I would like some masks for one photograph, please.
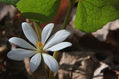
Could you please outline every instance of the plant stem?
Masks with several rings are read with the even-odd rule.
[[[68,23],[69,18],[72,12],[74,4],[75,4],[75,0],[70,0],[70,6],[69,7],[66,15],[64,21],[62,28],[65,29],[66,29],[66,27]]]
[[[44,60],[43,61],[43,56],[41,54],[41,57],[42,61],[41,59],[42,63],[41,61],[42,69],[43,69],[45,76],[44,74],[45,78],[45,79],[49,79],[48,75],[47,70],[45,67]]]
[[[41,39],[41,29],[39,25],[37,25],[39,24],[34,22],[34,27],[37,35],[39,39],[40,41]]]

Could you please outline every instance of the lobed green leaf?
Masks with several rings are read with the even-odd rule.
[[[40,22],[49,22],[53,20],[56,15],[57,12],[59,7],[60,1],[61,0],[22,0],[18,2],[17,5],[18,10],[27,18],[33,21]]]
[[[119,0],[80,0],[78,4],[78,5],[76,16],[75,23],[75,28],[79,29],[86,32],[93,32],[99,29],[104,25],[109,22],[119,18],[119,9],[118,4],[119,6]]]

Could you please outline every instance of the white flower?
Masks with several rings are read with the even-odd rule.
[[[42,29],[41,39],[41,43],[33,29],[32,28],[28,23],[24,22],[23,24],[22,22],[22,29],[26,37],[33,45],[29,44],[29,43],[22,39],[17,37],[13,37],[9,39],[9,42],[14,44],[20,47],[23,47],[21,48],[14,49],[8,52],[8,55],[7,53],[8,58],[15,60],[23,60],[28,57],[33,57],[30,60],[30,66],[31,72],[33,72],[37,69],[41,62],[41,54],[45,63],[49,68],[50,69],[54,72],[57,72],[58,70],[58,64],[56,60],[51,56],[47,54],[47,51],[58,51],[67,47],[71,46],[72,44],[69,42],[61,42],[64,41],[70,34],[71,33],[65,30],[61,30],[57,32],[52,36],[50,38],[49,37],[50,35],[54,26],[54,25],[55,24],[51,23],[45,26],[43,30]],[[49,38],[49,40],[47,39]],[[46,42],[47,40],[47,44]]]

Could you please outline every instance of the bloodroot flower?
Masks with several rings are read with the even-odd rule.
[[[49,38],[50,35],[54,26],[54,25],[55,24],[51,23],[45,26],[43,30],[42,29],[41,38],[41,42],[38,38],[34,30],[33,29],[28,23],[24,22],[23,24],[22,22],[22,29],[26,38],[32,43],[30,44],[23,39],[22,38],[14,37],[10,38],[9,41],[9,42],[14,44],[22,48],[17,48],[12,50],[8,52],[7,57],[8,55],[8,58],[15,60],[24,60],[26,58],[31,57],[30,62],[30,66],[31,72],[33,72],[37,69],[41,62],[42,57],[44,62],[49,68],[49,69],[53,71],[53,72],[57,72],[58,70],[58,64],[54,57],[50,56],[52,55],[47,54],[47,51],[58,51],[67,47],[71,46],[72,44],[69,42],[61,42],[64,41],[70,34],[71,33],[65,30],[61,30],[57,32],[52,36]]]

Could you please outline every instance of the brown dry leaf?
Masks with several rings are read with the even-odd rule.
[[[0,21],[6,16],[9,14],[10,18],[13,18],[15,14],[16,8],[11,5],[5,5],[1,3],[0,4]]]
[[[60,63],[58,64],[60,64],[59,68],[60,66],[58,73],[58,79],[91,79],[92,75],[93,77],[93,72],[95,68],[95,66],[98,64],[91,58],[94,56],[94,52],[86,51],[74,51],[76,52],[72,51],[74,52],[63,52],[62,56],[61,57]]]
[[[114,20],[116,21],[110,22],[104,26],[104,27],[100,29],[95,32],[92,33],[93,36],[97,38],[97,39],[101,41],[105,41],[107,38],[108,33],[109,35],[109,31],[113,31],[114,30],[119,29],[119,20]]]
[[[103,79],[103,75],[102,70],[105,70],[103,69],[110,67],[108,65],[102,62],[100,62],[100,67],[97,68],[94,73],[94,78],[92,79]]]

